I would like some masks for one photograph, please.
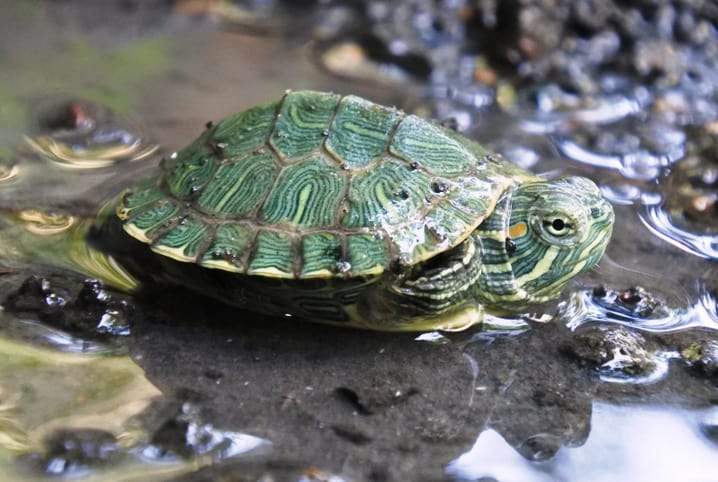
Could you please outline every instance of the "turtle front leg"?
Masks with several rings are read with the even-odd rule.
[[[369,288],[359,302],[358,309],[367,324],[374,325],[379,329],[390,330],[415,331],[430,329],[451,330],[459,330],[464,329],[483,320],[483,307],[477,303],[471,295],[473,287],[481,275],[480,242],[472,236],[458,246],[407,271],[394,276],[389,276],[384,280]]]

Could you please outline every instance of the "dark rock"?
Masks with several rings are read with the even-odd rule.
[[[27,278],[20,287],[8,294],[3,304],[7,311],[37,317],[40,321],[87,338],[93,338],[113,336],[127,336],[130,332],[130,320],[135,310],[131,303],[118,294],[108,292],[100,281],[89,279],[81,283],[74,278],[57,275],[50,275],[46,277],[31,276]]]
[[[61,316],[61,309],[66,305],[68,294],[65,290],[57,290],[47,278],[32,276],[25,280],[17,290],[9,294],[4,303],[5,309],[11,312],[35,312],[42,316],[50,318],[57,318]]]
[[[560,349],[563,353],[596,370],[603,375],[625,377],[636,377],[645,376],[653,372],[656,368],[656,346],[649,342],[639,333],[620,326],[588,326],[575,333],[573,337],[565,340],[560,344]]]

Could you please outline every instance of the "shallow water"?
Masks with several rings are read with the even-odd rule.
[[[209,480],[221,476],[275,476],[280,480],[436,480],[440,478],[515,480],[714,480],[718,450],[715,396],[718,385],[718,212],[714,179],[717,113],[710,60],[690,57],[699,72],[667,88],[608,72],[600,75],[600,90],[588,96],[548,82],[518,89],[460,52],[461,33],[451,19],[464,14],[459,1],[433,19],[418,0],[393,12],[377,1],[365,12],[376,27],[373,39],[393,38],[386,53],[369,57],[371,43],[355,29],[337,34],[357,13],[338,4],[312,17],[310,8],[290,11],[274,2],[256,2],[254,13],[214,8],[220,2],[134,3],[103,9],[85,1],[61,6],[17,0],[0,5],[0,383],[0,479],[45,480],[59,475],[87,480]],[[558,304],[519,319],[492,318],[487,329],[456,334],[390,335],[305,325],[230,310],[188,293],[152,293],[138,298],[86,284],[82,273],[114,273],[113,287],[128,290],[136,281],[90,255],[80,238],[100,204],[200,133],[205,123],[278,96],[287,89],[309,88],[357,94],[437,118],[454,117],[458,127],[526,168],[553,176],[576,172],[596,180],[617,211],[614,238],[600,267],[573,283]],[[615,53],[612,36],[594,38],[604,55]]]

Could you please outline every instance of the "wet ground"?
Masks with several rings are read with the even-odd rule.
[[[714,480],[718,467],[718,102],[718,9],[709,2],[515,2],[411,1],[398,6],[383,2],[221,2],[217,1],[27,2],[16,0],[0,5],[0,479],[45,480],[60,477],[85,480],[493,480],[502,481]],[[490,325],[459,333],[383,334],[271,319],[224,307],[183,290],[154,289],[127,295],[135,280],[115,274],[108,286],[86,279],[85,272],[117,273],[83,248],[82,230],[104,200],[200,133],[205,123],[278,96],[286,89],[310,88],[358,94],[453,124],[524,167],[553,176],[576,172],[595,179],[617,211],[614,238],[600,267],[570,285],[559,302],[517,319],[490,319]]]

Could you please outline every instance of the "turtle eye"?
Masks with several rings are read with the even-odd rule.
[[[551,235],[557,237],[562,237],[568,235],[572,230],[572,226],[570,222],[565,218],[559,217],[551,217],[543,221],[543,226],[546,232]]]

